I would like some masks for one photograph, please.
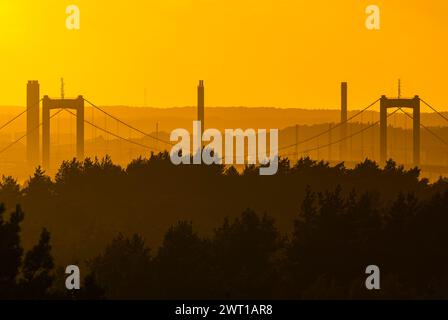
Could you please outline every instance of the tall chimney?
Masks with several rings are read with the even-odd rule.
[[[33,167],[39,165],[39,125],[40,117],[39,119],[40,87],[38,81],[28,81],[27,88],[27,108],[26,112],[27,116],[27,161],[29,165]]]
[[[200,79],[198,87],[198,119],[201,123],[201,137],[204,132],[205,126],[205,98],[204,81]]]
[[[348,101],[348,87],[347,82],[342,82],[341,85],[341,117],[340,138],[342,139],[346,137],[347,137],[347,125],[348,113],[347,109]],[[340,147],[340,160],[348,160],[347,157],[347,145],[346,140],[345,140],[341,142]]]

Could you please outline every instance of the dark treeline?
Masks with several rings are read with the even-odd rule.
[[[21,241],[21,224],[24,218],[24,214],[18,205],[16,210],[10,214],[9,218],[5,216],[5,208],[1,205],[0,213],[0,300],[16,300],[20,299],[24,300],[41,299],[81,299],[86,300],[101,299],[105,298],[105,293],[103,288],[97,285],[95,275],[92,273],[85,277],[83,288],[75,292],[63,290],[63,270],[59,269],[55,271],[55,267],[50,239],[50,233],[44,228],[41,233],[38,243],[27,252],[23,249]]]
[[[34,291],[41,297],[68,297],[63,288],[63,272],[53,265],[80,264],[88,288],[74,297],[141,299],[186,298],[426,298],[448,298],[447,240],[448,182],[442,179],[433,184],[419,177],[419,169],[405,170],[390,160],[383,169],[369,159],[350,170],[341,165],[334,167],[305,158],[291,166],[287,158],[281,161],[278,175],[270,177],[259,176],[257,167],[248,167],[240,174],[233,168],[227,169],[222,166],[172,166],[167,154],[158,154],[146,159],[136,159],[124,169],[115,165],[109,159],[64,162],[53,181],[39,168],[23,187],[10,177],[4,177],[0,187],[0,200],[8,209],[20,204],[26,214],[22,234],[24,247],[29,248],[26,254],[20,244],[20,223],[23,217],[19,209],[9,218],[0,220],[0,238],[13,240],[0,243],[0,261],[11,261],[11,265],[0,270],[0,285],[21,296],[38,295],[28,288],[34,280],[27,273],[43,275],[44,284]],[[365,288],[365,268],[372,263],[381,267],[382,291],[369,293]],[[10,245],[19,250],[11,255]],[[34,263],[29,260],[35,250]]]

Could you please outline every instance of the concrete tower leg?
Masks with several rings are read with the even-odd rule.
[[[387,106],[387,98],[384,96],[382,96],[380,102],[380,162],[381,164],[385,164],[387,160]]]
[[[77,158],[80,162],[84,160],[84,108],[84,100],[82,96],[79,96],[77,100],[78,100],[77,117]]]
[[[42,163],[44,170],[48,170],[50,166],[50,112],[49,97],[45,95],[43,99],[42,118]]]

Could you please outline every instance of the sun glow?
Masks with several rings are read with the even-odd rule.
[[[361,0],[347,0],[342,4],[326,0],[303,1],[291,0],[162,0],[119,2],[103,0],[38,0],[0,0],[0,56],[4,77],[0,77],[0,86],[3,90],[1,105],[24,105],[23,87],[27,80],[38,79],[48,95],[57,94],[61,75],[67,80],[69,94],[83,93],[92,97],[100,104],[142,105],[146,95],[148,105],[165,107],[195,104],[195,87],[198,80],[203,78],[207,83],[207,104],[212,106],[235,105],[320,108],[325,107],[337,107],[339,81],[350,82],[350,108],[359,108],[371,98],[384,94],[395,94],[397,77],[403,79],[407,94],[418,94],[424,97],[430,97],[435,105],[447,106],[444,85],[448,67],[445,62],[448,51],[448,46],[443,40],[448,31],[448,26],[444,14],[448,6],[446,0],[432,0],[431,5],[417,0],[401,1],[375,0],[381,11],[381,31],[368,31],[365,26],[365,9],[372,2]],[[81,30],[71,31],[66,29],[66,7],[74,3],[80,7]]]
[[[26,17],[28,13],[23,10],[23,5],[15,1],[7,0],[3,1],[0,1],[0,47],[2,52],[7,51],[14,50],[16,45],[21,42],[26,41],[25,35],[28,25]]]

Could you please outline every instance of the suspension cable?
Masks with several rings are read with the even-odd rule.
[[[420,122],[420,126],[426,130],[433,135],[433,136],[444,144],[448,146],[448,142],[443,139],[443,138],[438,135],[433,131],[426,126],[421,123]],[[401,108],[399,107],[398,109],[400,110],[406,115],[413,120],[414,120],[414,117],[410,114],[405,111]]]
[[[341,126],[348,123],[349,122],[361,114],[375,105],[381,99],[377,99],[372,103],[349,118],[345,121],[341,122],[330,128],[316,135],[301,141],[299,141],[293,144],[279,148],[279,151],[286,149],[288,149],[296,146],[300,144],[303,144],[310,141],[320,137]]]
[[[342,138],[335,141],[331,143],[317,147],[306,150],[299,152],[300,153],[307,153],[332,146],[332,145],[337,144],[343,141],[351,138],[368,130],[369,129],[374,127],[380,123],[380,121],[378,121],[354,133]],[[398,109],[388,115],[387,117],[389,117],[393,115],[397,112],[398,112]]]
[[[100,127],[85,119],[84,118],[84,122],[92,126],[97,129],[115,137],[122,140],[127,142],[141,147],[147,149],[154,150],[160,152],[162,152],[161,151],[157,149],[128,139],[118,135],[110,131]],[[76,117],[76,114],[71,111],[67,109],[63,109],[67,112],[71,114]]]
[[[43,122],[40,123],[40,124],[28,132],[27,133],[11,143],[4,148],[0,150],[0,154],[4,153],[6,151],[13,146],[25,138],[30,134],[39,129],[43,124]],[[50,115],[50,119],[54,118],[56,116],[64,110],[65,109],[61,109],[51,116]]]
[[[147,137],[154,139],[154,140],[162,142],[171,146],[175,145],[171,142],[169,142],[154,136],[143,131],[123,121],[101,108],[97,106],[85,98],[84,100],[92,106],[113,119],[124,125],[129,128],[134,130]]]

